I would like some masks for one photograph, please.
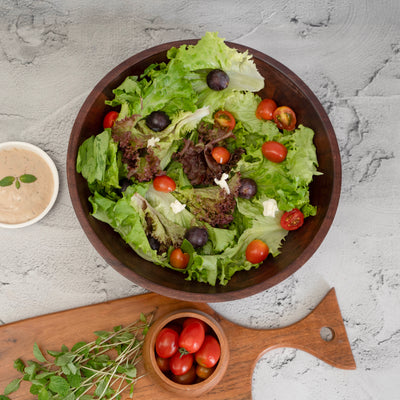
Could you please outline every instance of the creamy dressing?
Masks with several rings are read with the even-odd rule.
[[[37,178],[35,182],[27,183],[20,182],[19,190],[15,184],[15,180],[10,186],[0,187],[0,222],[8,224],[16,224],[28,221],[40,215],[46,208],[50,202],[54,189],[54,181],[51,169],[43,158],[31,151],[23,149],[13,148],[4,150],[0,150],[0,180],[7,176],[19,177],[25,174],[33,175]]]

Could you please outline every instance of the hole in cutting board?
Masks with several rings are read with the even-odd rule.
[[[328,327],[322,327],[320,330],[320,335],[323,340],[327,342],[329,342],[333,340],[335,336],[335,333],[333,329]]]

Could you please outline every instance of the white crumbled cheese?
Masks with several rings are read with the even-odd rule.
[[[177,200],[176,200],[172,203],[170,203],[170,206],[175,215],[176,214],[177,214],[185,209],[186,205],[181,203]]]
[[[147,147],[151,147],[155,146],[156,143],[160,141],[160,138],[158,137],[153,137],[149,139],[148,138]]]
[[[263,202],[263,206],[264,210],[263,211],[263,215],[266,216],[275,217],[277,211],[278,212],[279,210],[276,200],[274,199],[269,199]]]
[[[228,193],[226,194],[230,194],[230,190],[228,185],[226,181],[227,180],[229,176],[227,173],[223,173],[221,177],[221,179],[214,178],[214,182],[223,189]]]

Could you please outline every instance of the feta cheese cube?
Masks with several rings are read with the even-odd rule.
[[[263,202],[263,206],[264,210],[263,211],[263,215],[266,216],[275,217],[276,214],[279,210],[277,203],[275,199],[269,199]]]
[[[170,203],[170,206],[175,215],[176,214],[177,214],[185,209],[186,205],[181,203],[177,200],[176,200],[172,203]]]
[[[227,182],[225,181],[227,180],[229,176],[227,173],[223,173],[221,177],[221,179],[214,178],[214,182],[223,189],[228,193],[226,194],[230,194],[230,190]]]
[[[151,147],[155,146],[156,143],[160,141],[160,138],[158,137],[153,137],[149,139],[148,138],[147,147]]]

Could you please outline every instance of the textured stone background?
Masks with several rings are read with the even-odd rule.
[[[399,138],[400,130],[400,4],[397,0],[373,1],[317,0],[281,1],[242,0],[196,2],[172,0],[166,1],[0,0],[0,141],[23,140],[40,146],[55,160],[60,174],[61,186],[57,203],[48,216],[38,224],[21,230],[0,230],[0,324],[55,311],[141,293],[145,291],[117,274],[94,250],[77,222],[68,194],[65,169],[67,144],[74,119],[82,103],[92,88],[110,69],[138,51],[168,41],[200,37],[207,31],[219,31],[222,37],[260,50],[285,64],[302,78],[316,94],[328,113],[337,134],[343,163],[343,183],[341,200],[334,223],[325,241],[306,265],[286,281],[267,291],[240,301],[212,304],[214,309],[237,323],[254,328],[280,327],[295,322],[313,309],[331,287],[335,287],[358,369],[352,372],[333,368],[301,351],[281,349],[268,352],[258,363],[253,374],[253,399],[317,399],[385,400],[400,399],[400,274],[399,270],[400,194]]]

